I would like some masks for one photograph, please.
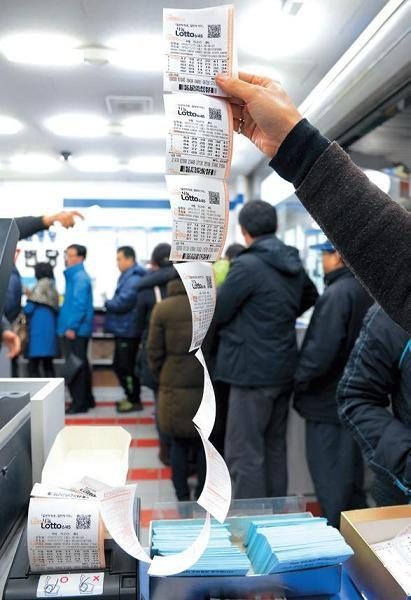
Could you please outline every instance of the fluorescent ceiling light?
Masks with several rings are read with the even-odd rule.
[[[0,115],[0,135],[12,135],[20,131],[24,126],[17,120],[11,117],[5,116]]]
[[[20,155],[15,155],[10,158],[10,165],[11,169],[20,172],[36,174],[41,174],[55,172],[61,168],[61,162],[57,159],[47,155],[37,154],[18,154]]]
[[[146,174],[153,173],[165,173],[165,156],[141,156],[130,160],[128,164],[128,169],[133,172]]]
[[[126,35],[112,39],[108,42],[108,46],[113,49],[109,59],[110,63],[121,68],[129,69],[139,71],[162,71],[164,59],[163,50],[163,41],[162,36],[148,35]]]
[[[264,0],[260,2],[251,4],[249,9],[238,23],[237,30],[237,39],[247,39],[247,51],[253,56],[266,59],[274,59],[285,56],[289,57],[300,52],[311,45],[315,39],[322,26],[322,15],[317,5],[311,3],[303,4],[301,8],[296,15],[290,14],[282,10],[280,4],[271,0]]]
[[[85,172],[91,172],[110,173],[118,171],[120,169],[120,165],[118,161],[114,156],[102,155],[83,155],[85,156],[71,157],[70,164],[80,171]]]
[[[74,137],[89,138],[102,137],[108,133],[108,124],[104,118],[89,114],[65,114],[57,115],[48,119],[45,123],[45,126],[56,135],[67,137]]]
[[[122,123],[122,133],[127,136],[135,138],[156,139],[166,138],[166,122],[164,114],[157,114],[155,115],[141,115],[124,119]]]
[[[76,49],[79,45],[79,41],[69,36],[59,34],[39,33],[22,33],[11,35],[0,41],[0,50],[6,57],[9,61],[14,62],[42,66],[68,66],[81,63],[83,59]]]

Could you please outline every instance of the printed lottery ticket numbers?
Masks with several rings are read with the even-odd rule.
[[[167,176],[166,179],[172,214],[173,229],[170,259],[176,261],[198,260],[203,261],[216,261],[220,256],[226,239],[229,207],[227,186],[224,181],[195,176]]]
[[[226,179],[230,173],[232,150],[232,124],[231,105],[222,99],[205,96],[198,94],[169,94],[164,96],[165,113],[168,131],[166,146],[166,173],[177,175],[198,175],[220,179]]]
[[[215,75],[219,72],[234,76],[238,73],[234,49],[234,9],[232,5],[225,5],[196,10],[163,9],[163,29],[165,45],[164,91],[171,92],[197,92],[210,95],[225,96],[215,83]]]

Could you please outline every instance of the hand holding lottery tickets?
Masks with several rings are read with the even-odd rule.
[[[303,118],[279,83],[269,78],[240,72],[238,79],[228,77],[223,74],[216,75],[216,82],[221,89],[230,96],[229,100],[233,110],[233,124],[234,130],[248,137],[258,149],[271,158],[276,154],[282,142],[294,126]]]

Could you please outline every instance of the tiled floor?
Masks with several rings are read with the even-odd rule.
[[[170,477],[170,468],[163,465],[158,458],[159,443],[154,420],[154,407],[152,391],[143,387],[142,396],[144,410],[140,412],[134,412],[123,415],[116,413],[115,402],[123,397],[121,389],[117,387],[94,387],[93,391],[96,401],[96,408],[89,410],[87,414],[72,415],[66,418],[65,425],[118,425],[123,427],[133,436],[129,452],[129,460],[128,483],[137,482],[137,494],[141,501],[140,540],[143,544],[147,544],[148,538],[148,526],[152,516],[153,506],[159,502],[175,502],[175,493]]]

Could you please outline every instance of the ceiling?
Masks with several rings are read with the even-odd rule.
[[[162,35],[162,2],[151,0],[0,0],[0,114],[16,118],[24,124],[23,130],[14,135],[0,135],[0,180],[48,179],[53,180],[93,180],[154,181],[163,178],[161,174],[147,176],[130,172],[126,166],[132,158],[147,155],[164,155],[165,139],[134,139],[120,134],[114,125],[130,114],[131,98],[122,103],[123,114],[109,113],[108,97],[147,97],[146,114],[163,114],[162,70],[148,71],[121,68],[108,64],[84,64],[68,67],[32,66],[8,61],[1,51],[2,40],[11,34],[25,32],[61,33],[75,37],[80,46],[108,47],[113,39],[124,35],[133,36],[136,56],[142,57],[148,49],[138,46],[138,35]],[[330,2],[326,0],[252,0],[234,0],[239,65],[241,69],[275,76],[281,81],[298,106],[382,8],[387,0],[347,0]],[[102,173],[78,172],[69,161],[64,163],[59,171],[49,175],[21,174],[10,167],[11,156],[23,153],[44,153],[58,158],[63,151],[74,157],[87,154],[113,154],[123,166],[117,173]],[[98,139],[58,136],[48,131],[44,123],[50,116],[71,112],[91,113],[113,122],[112,133]],[[261,162],[262,157],[245,138],[236,136],[232,175],[248,174]],[[166,5],[176,8],[204,8],[219,4],[214,0],[176,0]],[[292,29],[286,31],[282,20],[285,14]],[[289,16],[298,5],[300,9],[296,16]]]

